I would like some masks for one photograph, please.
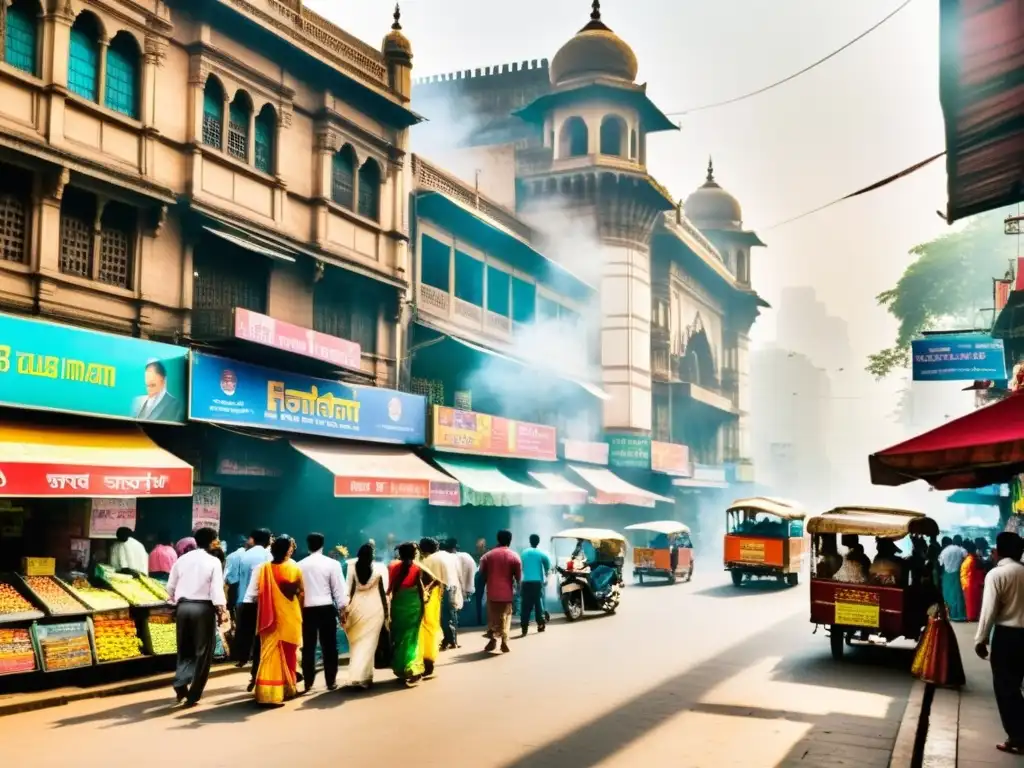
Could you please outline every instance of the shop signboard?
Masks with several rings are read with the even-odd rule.
[[[275,370],[194,351],[192,355],[189,415],[192,420],[328,437],[403,444],[424,444],[426,429],[426,400],[421,396],[380,388],[359,386]]]
[[[555,427],[512,420],[496,416],[442,406],[434,406],[432,427],[431,446],[440,451],[486,456],[549,461],[557,461],[557,436]]]
[[[590,442],[578,440],[566,439],[561,441],[562,445],[562,456],[565,461],[605,466],[609,465],[609,457],[610,445],[605,442]]]
[[[51,672],[93,666],[92,643],[87,620],[49,624],[33,623],[32,631],[44,671]]]
[[[339,498],[416,499],[427,499],[429,504],[435,506],[459,506],[461,502],[461,485],[456,482],[442,482],[423,479],[403,479],[371,477],[352,477],[339,475],[335,477],[334,495]]]
[[[220,531],[221,507],[221,487],[199,485],[194,487],[192,499],[192,532],[202,528],[210,528]]]
[[[693,469],[693,479],[699,481],[713,483],[727,483],[727,476],[725,467],[721,466],[694,464]]]
[[[132,498],[95,498],[90,500],[89,539],[114,539],[118,528],[125,527],[135,530],[137,514],[136,500]]]
[[[609,447],[609,465],[613,468],[650,470],[652,458],[652,439],[648,436],[625,434],[610,434],[605,437]]]
[[[29,409],[56,411],[109,418],[181,425],[185,420],[187,348],[99,332],[38,320],[0,314],[0,405]]]
[[[234,313],[234,332],[235,338],[314,359],[340,367],[355,370],[361,370],[361,348],[358,343],[294,325],[242,308],[235,308]]]
[[[655,441],[651,441],[651,464],[650,469],[655,472],[681,477],[690,477],[692,473],[688,447],[684,445]]]
[[[986,334],[966,334],[962,335],[931,336],[912,341],[912,377],[914,381],[951,381],[1002,380],[1007,378],[1003,341]]]

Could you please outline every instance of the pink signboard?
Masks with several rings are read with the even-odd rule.
[[[341,367],[357,370],[361,369],[361,346],[357,343],[287,323],[243,308],[235,308],[235,338],[326,362]]]
[[[570,439],[563,439],[562,444],[562,453],[565,461],[569,461],[607,466],[609,462],[609,445],[605,442],[601,443]]]

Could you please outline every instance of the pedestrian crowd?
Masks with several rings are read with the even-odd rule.
[[[111,554],[112,565],[166,576],[170,603],[175,606],[178,655],[173,685],[179,705],[196,706],[208,680],[218,632],[224,639],[238,668],[252,665],[247,689],[259,704],[278,705],[314,687],[319,649],[327,690],[337,689],[339,668],[338,629],[340,624],[349,642],[349,687],[368,690],[373,684],[375,670],[389,669],[408,687],[434,677],[440,652],[459,647],[459,612],[475,596],[479,616],[486,607],[486,652],[510,652],[508,642],[514,603],[520,597],[522,634],[526,635],[533,619],[542,633],[548,621],[543,590],[552,569],[550,556],[539,548],[540,538],[535,533],[522,556],[511,548],[512,533],[499,530],[495,547],[481,554],[479,564],[452,539],[440,542],[432,538],[399,544],[389,565],[378,561],[374,541],[363,544],[345,572],[337,555],[348,556],[341,546],[331,555],[324,553],[325,537],[317,532],[306,536],[308,555],[295,562],[296,541],[285,533],[275,536],[267,529],[256,529],[226,555],[215,530],[203,527],[173,546],[165,535],[148,555],[129,529],[122,529]]]

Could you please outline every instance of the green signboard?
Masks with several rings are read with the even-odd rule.
[[[652,451],[652,441],[649,436],[608,434],[605,439],[609,446],[609,466],[617,468],[650,470],[652,465],[651,461]]]
[[[160,423],[181,424],[185,420],[187,348],[98,332],[0,313],[0,405]]]

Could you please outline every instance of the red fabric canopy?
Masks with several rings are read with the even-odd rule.
[[[874,484],[896,486],[922,478],[939,490],[973,488],[1010,480],[1016,474],[1024,471],[1024,392],[1016,394],[869,457],[871,479]]]

